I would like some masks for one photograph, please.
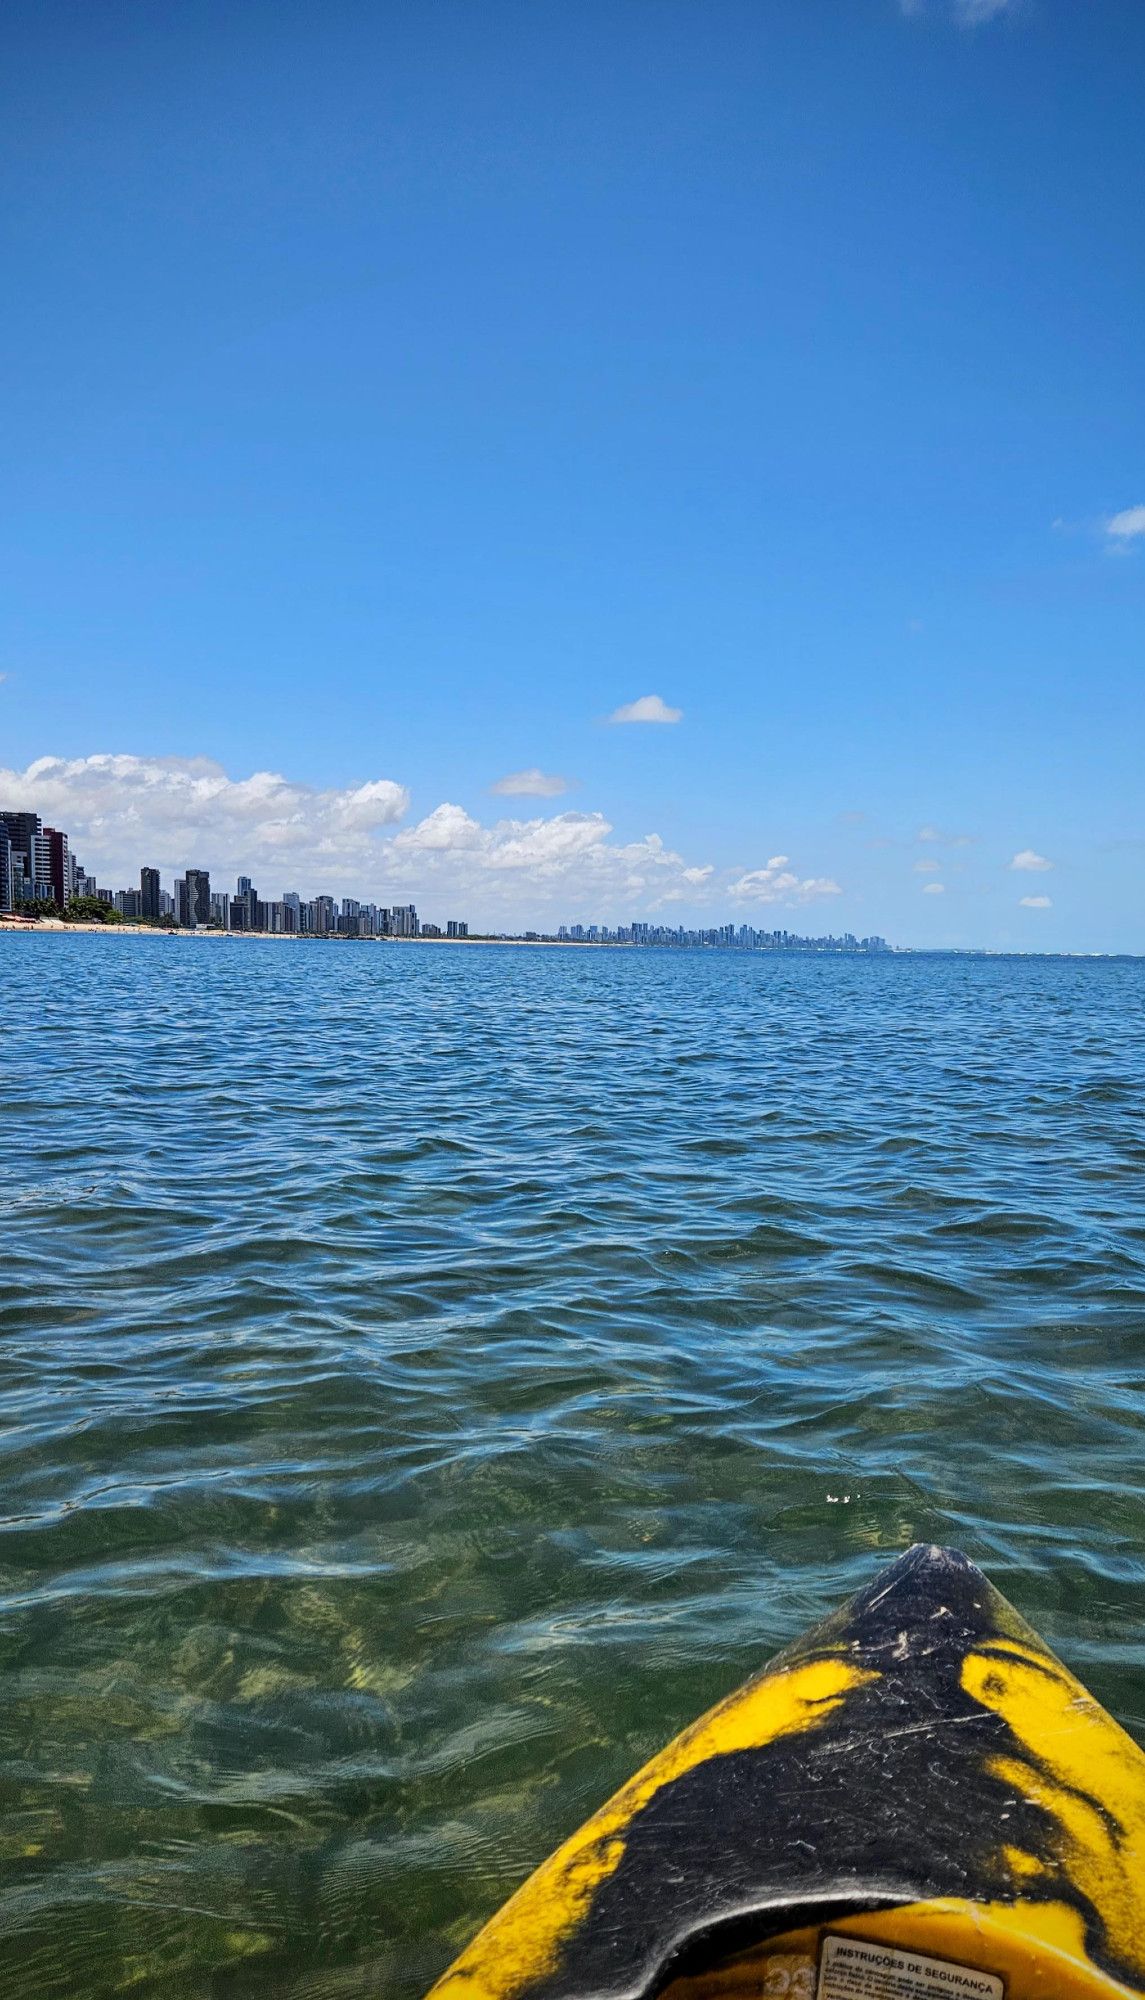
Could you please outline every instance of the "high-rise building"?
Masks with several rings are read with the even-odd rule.
[[[68,835],[56,828],[44,828],[43,839],[44,846],[43,863],[52,898],[62,912],[70,898],[73,876],[70,859]]]
[[[157,922],[160,915],[160,879],[158,870],[151,867],[142,867],[140,874],[140,913],[143,920],[149,922]]]
[[[447,920],[446,934],[447,938],[462,938],[468,936],[468,923],[458,920]]]
[[[186,927],[189,921],[188,914],[189,901],[186,880],[176,877],[173,884],[173,914],[176,924],[181,927]]]
[[[35,881],[34,844],[42,835],[42,822],[38,814],[13,811],[0,811],[0,822],[7,832],[14,857],[24,857],[24,873],[29,882]]]
[[[252,931],[263,927],[263,922],[260,918],[260,906],[258,896],[250,877],[238,876],[236,887],[237,898],[246,904],[246,921],[242,924],[232,924],[232,928],[239,928]]]
[[[212,920],[209,872],[201,869],[187,869],[184,879],[185,883],[187,913],[184,919],[189,928],[208,927]]]
[[[12,849],[10,837],[6,826],[0,821],[0,912],[11,912],[13,907],[12,880]]]
[[[394,906],[391,913],[391,930],[394,937],[415,938],[420,934],[416,907],[411,904],[407,906]]]

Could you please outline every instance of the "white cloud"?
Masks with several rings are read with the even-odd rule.
[[[920,859],[913,864],[915,873],[931,873],[938,872],[941,865],[937,860],[929,859]]]
[[[562,812],[547,818],[501,820],[492,825],[481,824],[457,805],[444,803],[415,825],[400,831],[388,843],[388,878],[436,902],[445,890],[491,928],[515,928],[519,922],[554,922],[587,918],[610,921],[675,902],[691,902],[711,884],[715,872],[711,865],[690,865],[653,832],[631,842],[613,842],[611,823],[600,813]]]
[[[675,724],[682,719],[682,710],[668,706],[658,694],[650,694],[620,707],[612,713],[608,719],[613,724],[643,723],[648,724]]]
[[[974,844],[975,837],[963,833],[951,834],[933,824],[926,824],[919,829],[915,837],[918,843],[935,843],[953,847],[966,847]]]
[[[249,872],[272,865],[276,876],[299,875],[322,887],[370,866],[380,852],[379,833],[405,815],[409,801],[406,788],[386,778],[353,787],[319,790],[266,771],[236,780],[211,759],[102,754],[76,759],[42,757],[20,772],[0,769],[0,796],[17,808],[36,810],[44,820],[65,827],[84,865],[128,880],[136,877],[141,863],[179,871],[194,865]]]
[[[929,882],[924,885],[923,892],[928,895],[941,895],[945,893],[945,885],[938,882]]]
[[[1052,907],[1052,899],[1047,895],[1029,895],[1019,899],[1020,906],[1033,909],[1044,909]]]
[[[507,775],[488,788],[493,795],[509,797],[556,797],[569,790],[569,781],[561,775],[546,773],[537,767],[531,767],[525,770]]]
[[[206,866],[220,884],[248,872],[268,898],[291,886],[304,893],[350,894],[382,902],[426,899],[427,914],[458,914],[491,928],[517,929],[529,923],[586,915],[610,922],[670,901],[693,901],[713,884],[713,868],[692,864],[653,834],[619,843],[603,814],[569,812],[483,824],[455,803],[445,802],[410,826],[399,825],[410,805],[406,787],[386,778],[339,789],[320,790],[265,771],[237,780],[211,759],[145,758],[123,753],[75,759],[44,757],[22,771],[0,770],[0,801],[34,811],[68,831],[81,861],[108,887],[136,881],[141,864],[158,866],[166,879],[190,866]]]
[[[728,893],[735,900],[744,902],[798,904],[840,894],[840,884],[829,878],[801,878],[788,868],[788,856],[778,855],[770,858],[764,868],[744,872],[729,884]]]
[[[389,778],[324,791],[267,771],[236,779],[212,760],[105,755],[74,759],[44,757],[21,771],[0,770],[0,803],[34,811],[69,832],[79,857],[106,887],[137,882],[140,865],[158,866],[166,882],[191,865],[209,868],[215,886],[228,885],[239,872],[251,874],[264,898],[278,897],[284,889],[352,895],[383,903],[415,901],[430,918],[465,916],[475,928],[514,931],[528,925],[551,929],[562,920],[618,922],[679,905],[688,922],[701,910],[726,915],[729,904],[804,904],[841,894],[838,883],[825,877],[800,877],[782,853],[755,870],[720,870],[670,849],[656,832],[621,841],[601,812],[558,811],[484,822],[456,803],[444,801],[412,823],[401,824],[410,804],[406,788]]]
[[[1011,871],[1026,872],[1045,872],[1051,870],[1054,864],[1050,860],[1031,849],[1025,849],[1016,853],[1008,865]]]
[[[1145,505],[1137,505],[1123,510],[1109,518],[1104,525],[1107,534],[1123,544],[1138,537],[1145,536]]]

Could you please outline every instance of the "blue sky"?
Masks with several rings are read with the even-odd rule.
[[[443,0],[186,0],[178,7],[9,0],[0,29],[6,423],[0,649],[0,786],[73,828],[82,859],[115,887],[145,861],[254,873],[267,894],[328,887],[500,924],[630,917],[881,931],[896,942],[1145,951],[1141,750],[1145,717],[1144,10],[1136,0],[648,0],[443,4]],[[653,694],[677,721],[607,720]]]

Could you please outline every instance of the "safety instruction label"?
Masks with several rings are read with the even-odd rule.
[[[1004,1984],[1001,1978],[978,1969],[928,1957],[911,1950],[858,1939],[832,1935],[824,1938],[820,1964],[817,2000],[1003,2000]]]

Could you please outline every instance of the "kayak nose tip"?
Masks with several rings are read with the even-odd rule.
[[[925,1658],[937,1668],[944,1658],[959,1659],[969,1647],[998,1630],[999,1614],[1009,1609],[979,1567],[959,1549],[918,1542],[905,1551],[853,1598],[842,1614],[852,1651],[905,1665]]]

